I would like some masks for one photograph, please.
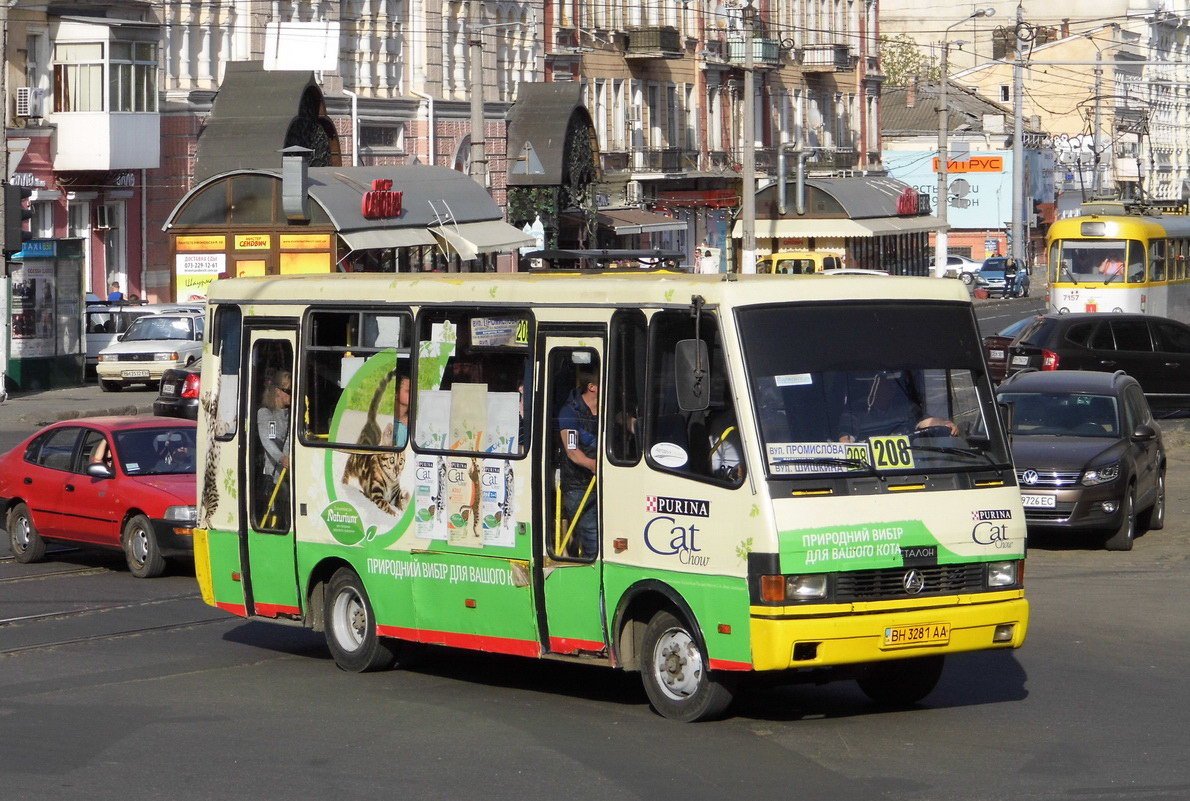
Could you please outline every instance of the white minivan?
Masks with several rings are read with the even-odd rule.
[[[86,363],[88,370],[93,370],[97,364],[100,351],[117,341],[117,337],[125,332],[134,321],[142,316],[172,312],[203,312],[203,305],[187,304],[144,304],[128,302],[88,302],[85,311],[86,352]]]
[[[190,364],[201,356],[204,320],[201,312],[169,312],[142,316],[133,321],[124,333],[117,335],[117,341],[100,351],[96,368],[100,388],[104,391],[118,391],[127,385],[140,384],[156,387],[166,370]]]

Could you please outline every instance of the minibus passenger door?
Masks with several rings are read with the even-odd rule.
[[[540,623],[544,650],[555,653],[603,652],[606,647],[605,627],[601,610],[601,597],[603,493],[599,484],[604,462],[602,456],[602,399],[598,388],[602,385],[603,336],[543,336],[545,361],[542,430],[538,432],[542,465],[538,507],[541,517],[540,562],[534,576],[545,618]]]
[[[240,533],[246,540],[247,558],[244,571],[245,595],[252,603],[248,613],[275,618],[279,614],[299,614],[301,610],[298,594],[293,509],[293,418],[295,331],[268,331],[254,330],[249,333],[249,379],[248,412],[243,427],[242,451],[246,460],[242,472],[246,479],[247,491],[241,516],[247,530]]]

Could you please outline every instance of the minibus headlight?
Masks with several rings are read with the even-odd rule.
[[[785,588],[786,598],[790,600],[823,599],[827,593],[827,574],[813,574],[811,575],[792,575],[786,577]]]
[[[986,565],[986,580],[988,588],[1011,586],[1018,583],[1018,573],[1019,561],[1003,561],[1001,562],[991,562]]]

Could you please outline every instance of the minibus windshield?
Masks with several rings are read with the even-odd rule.
[[[979,341],[970,309],[960,304],[859,302],[751,307],[738,313],[751,393],[769,475],[784,478],[828,474],[869,475],[879,473],[1004,469],[1010,464],[980,356]]]

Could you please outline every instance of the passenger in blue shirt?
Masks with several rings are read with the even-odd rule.
[[[124,300],[124,296],[120,288],[119,282],[114,281],[109,284],[109,289],[108,302],[119,302]]]
[[[579,542],[581,556],[594,558],[598,551],[598,531],[597,492],[591,481],[597,472],[596,457],[598,442],[598,411],[599,381],[597,373],[579,376],[580,385],[570,393],[558,414],[558,426],[565,458],[561,464],[561,480],[564,508],[569,519],[573,521],[578,513],[573,535]],[[591,490],[581,511],[579,506],[590,485]]]

